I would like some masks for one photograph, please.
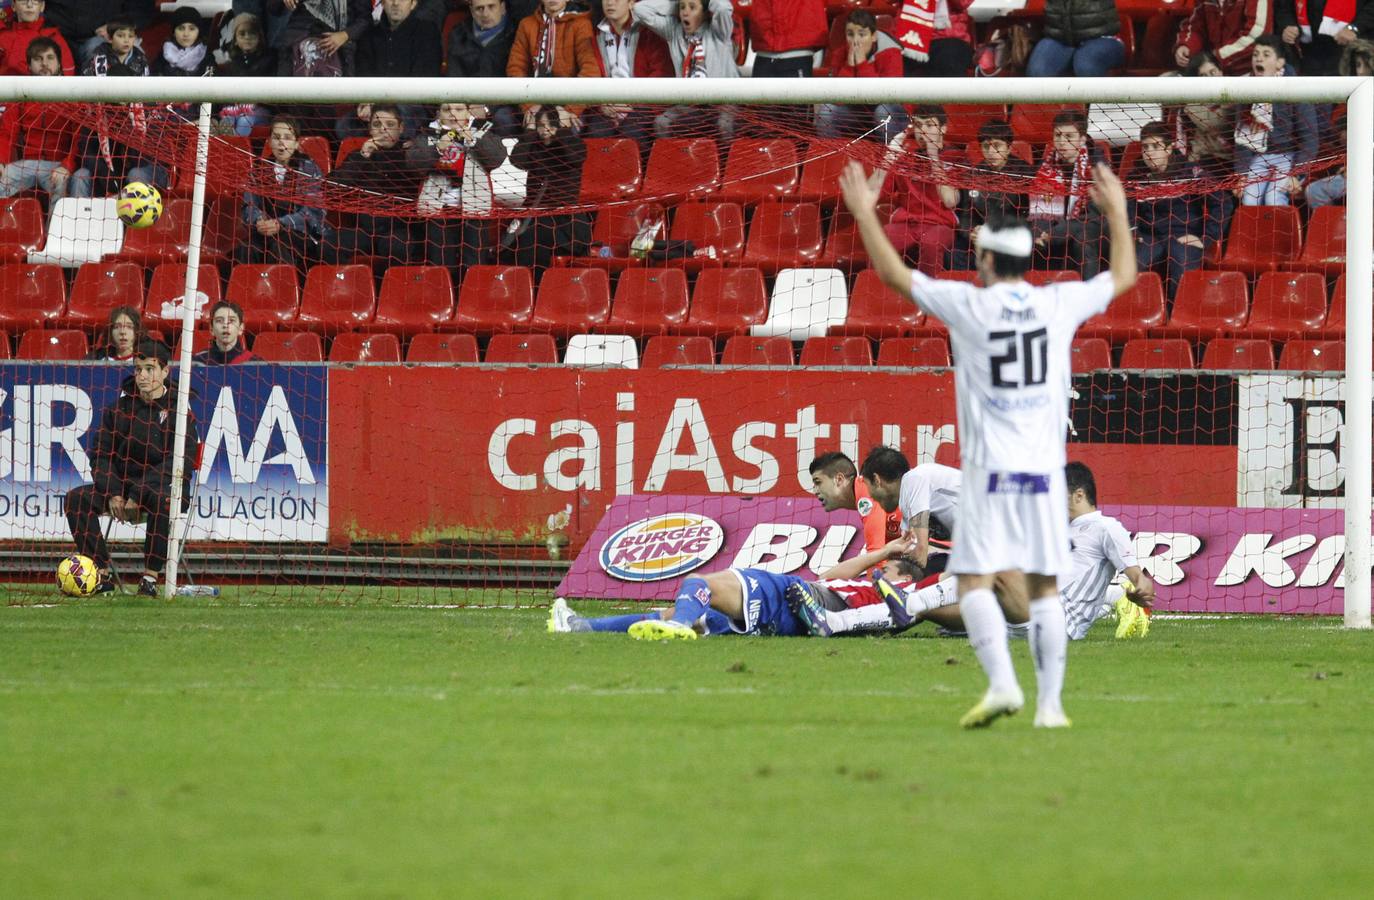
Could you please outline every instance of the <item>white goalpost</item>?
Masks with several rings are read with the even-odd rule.
[[[489,104],[722,104],[777,105],[910,103],[1029,104],[1157,103],[1162,104],[1288,102],[1346,104],[1345,144],[1347,156],[1344,425],[1340,464],[1344,477],[1344,623],[1353,629],[1371,627],[1371,471],[1371,420],[1374,416],[1374,361],[1370,360],[1374,342],[1374,269],[1374,79],[1353,77],[1021,79],[716,79],[429,79],[82,78],[0,77],[0,102],[199,103],[198,137],[184,309],[194,310],[203,231],[212,104],[242,102],[336,104],[368,101],[398,103],[479,102]],[[168,597],[176,590],[178,550],[184,531],[180,500],[190,379],[182,377],[178,383],[175,469],[172,485],[172,521],[166,583]],[[194,317],[182,320],[180,367],[189,372]]]

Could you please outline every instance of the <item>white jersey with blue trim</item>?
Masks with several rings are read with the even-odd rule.
[[[1125,527],[1116,519],[1097,511],[1075,517],[1068,526],[1072,550],[1073,574],[1069,582],[1061,587],[1068,633],[1074,639],[1081,638],[1096,619],[1108,611],[1107,590],[1119,573],[1138,564],[1133,543]]]
[[[1065,436],[1071,386],[1070,344],[1080,323],[1107,308],[1115,292],[1109,271],[1085,282],[1064,282],[1035,287],[1023,281],[999,282],[985,288],[958,281],[939,280],[913,271],[911,293],[917,304],[949,327],[954,362],[961,461],[989,472],[1049,473],[1065,465]]]
[[[899,506],[904,528],[908,530],[916,527],[912,520],[922,513],[927,513],[946,527],[952,530],[956,521],[959,495],[962,483],[962,474],[959,469],[935,463],[922,463],[908,470],[903,476],[900,483]]]

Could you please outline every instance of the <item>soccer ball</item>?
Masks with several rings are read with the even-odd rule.
[[[163,204],[160,192],[154,187],[142,182],[130,182],[120,191],[116,205],[117,215],[128,227],[138,229],[149,227],[155,223],[162,213]]]
[[[57,586],[63,594],[74,597],[82,597],[92,595],[99,583],[99,574],[94,561],[85,555],[74,554],[63,559],[58,565],[56,575]]]

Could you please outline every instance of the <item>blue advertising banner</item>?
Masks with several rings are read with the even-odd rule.
[[[328,535],[327,437],[328,421],[328,368],[323,366],[247,364],[194,368],[191,405],[204,444],[191,520],[190,540],[324,542]],[[70,538],[62,506],[65,492],[91,480],[90,448],[104,411],[117,397],[131,367],[104,363],[69,364],[0,362],[0,539],[65,540]],[[112,537],[131,540],[140,536],[142,528],[117,522]]]

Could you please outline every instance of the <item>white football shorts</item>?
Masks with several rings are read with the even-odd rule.
[[[959,514],[953,534],[953,544],[947,569],[954,574],[989,574],[1009,570],[1056,576],[1062,585],[1073,575],[1066,490],[1062,468],[1049,473],[988,472],[972,466],[965,466]]]

